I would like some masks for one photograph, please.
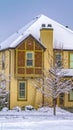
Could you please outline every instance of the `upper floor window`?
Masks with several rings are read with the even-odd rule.
[[[71,53],[70,56],[70,68],[73,68],[73,53]]]
[[[33,52],[26,52],[26,66],[29,66],[27,67],[31,66],[30,67],[33,66],[34,55]]]
[[[55,63],[56,63],[58,67],[62,66],[62,53],[57,53],[56,51],[55,56]]]

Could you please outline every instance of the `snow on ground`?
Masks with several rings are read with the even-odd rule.
[[[44,130],[42,129],[47,130],[73,130],[73,113],[70,113],[64,110],[57,107],[57,115],[55,116],[53,116],[53,110],[52,108],[44,107],[45,108],[41,108],[38,110],[34,110],[30,111],[26,110],[27,111],[22,111],[16,112],[15,110],[5,111],[1,111],[0,114],[0,130]]]

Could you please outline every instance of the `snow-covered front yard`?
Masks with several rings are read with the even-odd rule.
[[[18,111],[20,112],[12,111],[1,111],[0,114],[0,130],[73,130],[73,114],[61,109],[57,107],[57,115],[55,116],[53,116],[53,112],[52,108],[51,108],[46,107],[42,108],[36,111],[37,110],[29,111]]]

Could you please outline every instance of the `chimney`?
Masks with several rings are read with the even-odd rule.
[[[50,50],[48,49],[53,50],[53,29],[51,24],[47,24],[46,26],[46,24],[42,24],[41,26],[40,33],[40,38],[42,42],[47,48],[47,50]]]
[[[50,64],[52,59],[52,65],[53,63],[53,59],[50,58],[53,56],[53,29],[51,24],[47,24],[46,26],[46,24],[42,24],[41,26],[40,33],[40,39],[42,42],[46,47],[47,48],[45,52],[44,53],[44,69],[45,67],[48,71],[48,68],[50,68],[49,62]],[[50,55],[49,57],[48,55],[48,51]]]

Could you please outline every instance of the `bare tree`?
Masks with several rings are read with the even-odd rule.
[[[66,69],[63,68],[63,66],[62,61],[61,63],[58,59],[56,60],[55,60],[54,65],[53,65],[51,61],[54,60],[53,58],[55,57],[51,56],[50,54],[48,55],[52,57],[51,58],[49,65],[50,63],[50,69],[47,70],[49,71],[44,70],[44,72],[43,77],[39,79],[40,78],[36,78],[33,83],[33,84],[37,90],[38,89],[41,93],[42,92],[43,95],[49,97],[47,98],[52,97],[53,101],[54,113],[55,116],[56,114],[56,103],[58,96],[62,93],[68,93],[72,90],[70,89],[73,89],[72,81],[71,77],[70,79],[66,78],[67,73]]]
[[[6,74],[5,76],[4,72],[7,67],[5,64],[5,57],[6,59],[5,54],[3,54],[1,58],[0,56],[0,109],[2,109],[4,107],[8,107],[8,95],[9,93],[7,89],[6,90],[7,84],[7,82],[9,82],[7,79]]]
[[[0,109],[4,108],[2,107],[7,107],[8,105],[8,91],[6,89],[6,85],[7,81],[5,75],[2,73],[0,73]]]

